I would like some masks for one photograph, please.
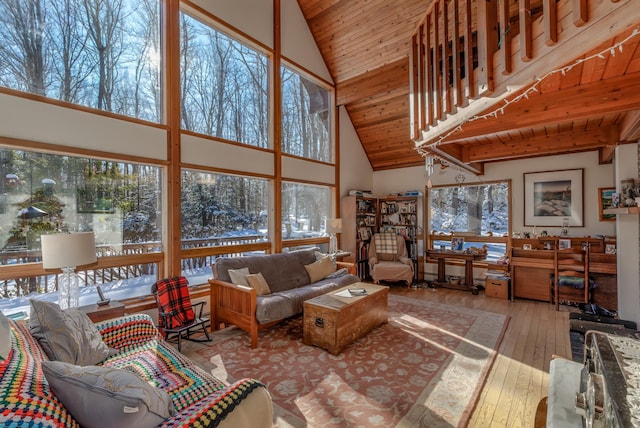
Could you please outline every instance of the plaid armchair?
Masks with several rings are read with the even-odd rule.
[[[372,237],[369,249],[369,261],[370,273],[374,281],[378,283],[382,280],[395,282],[400,281],[405,281],[409,287],[413,283],[414,271],[413,261],[408,256],[405,240],[402,236],[391,233],[378,233]]]

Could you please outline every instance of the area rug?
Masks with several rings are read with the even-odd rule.
[[[465,426],[473,410],[508,323],[508,316],[484,311],[389,295],[389,321],[347,347],[336,357],[322,349],[302,344],[302,317],[294,318],[260,333],[258,348],[251,350],[249,336],[238,329],[237,334],[224,333],[226,338],[196,352],[216,366],[213,375],[230,382],[243,377],[257,378],[266,384],[273,398],[277,421],[274,426],[341,427],[443,427]]]

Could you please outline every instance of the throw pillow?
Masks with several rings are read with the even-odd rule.
[[[80,365],[95,365],[118,351],[111,349],[104,343],[100,334],[95,325],[86,314],[76,309],[61,310],[59,306],[55,303],[34,299],[30,299],[31,309],[29,323],[32,335],[36,338],[50,360],[57,360]]]
[[[316,251],[314,252],[316,260],[317,261],[319,261],[329,255],[322,253],[320,251]],[[337,270],[337,260],[333,257],[329,256],[331,260],[334,270]]]
[[[97,366],[82,367],[59,361],[43,361],[42,366],[45,377],[53,392],[75,419],[84,427],[135,427],[139,428],[156,426],[175,413],[173,404],[167,392],[150,384],[128,370]]]
[[[313,283],[318,281],[324,278],[335,271],[333,264],[329,256],[325,256],[320,260],[310,264],[304,266],[310,278],[310,282]]]
[[[256,274],[250,274],[245,277],[250,287],[256,289],[257,294],[258,296],[263,295],[270,294],[271,292],[270,288],[264,277],[261,272]]]
[[[249,273],[249,268],[243,268],[234,270],[232,269],[228,270],[228,273],[233,284],[240,285],[247,287],[249,287],[246,277]]]
[[[8,319],[0,310],[0,361],[5,360],[8,356],[11,350],[11,333],[10,324]]]

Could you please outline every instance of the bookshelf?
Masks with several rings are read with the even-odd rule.
[[[357,275],[362,279],[369,278],[368,256],[368,252],[371,236],[377,232],[378,215],[378,200],[375,198],[360,196],[351,196],[342,197],[341,216],[343,220],[343,229],[341,237],[341,249],[350,253],[350,256],[345,260],[356,264]]]
[[[414,279],[418,278],[418,264],[419,244],[418,231],[422,221],[420,213],[421,200],[419,196],[411,196],[409,197],[394,197],[382,198],[378,200],[379,212],[378,217],[379,221],[378,228],[378,232],[389,232],[398,234],[404,237],[407,248],[408,257],[412,259],[414,266]]]

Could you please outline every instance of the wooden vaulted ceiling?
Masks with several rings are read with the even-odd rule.
[[[346,108],[373,169],[381,170],[424,164],[410,137],[409,97],[409,52],[412,35],[434,0],[297,0],[336,84],[337,103]],[[640,137],[640,37],[634,37],[625,44],[622,51],[608,52],[600,57],[575,67],[563,74],[557,73],[539,83],[537,93],[506,108],[504,113],[488,119],[470,122],[444,140],[443,145],[465,163],[479,163],[599,149],[603,163],[610,160],[615,146],[622,142],[637,141]],[[611,40],[603,40],[601,45],[583,57],[605,50],[632,33],[629,29]],[[578,57],[554,66],[558,69],[575,61]]]

